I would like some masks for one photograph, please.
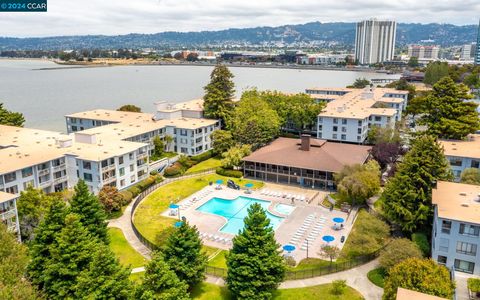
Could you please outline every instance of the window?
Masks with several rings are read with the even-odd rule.
[[[357,141],[360,141],[361,140],[361,136],[357,136]]]
[[[333,134],[332,137],[333,139],[337,139],[337,134]]]
[[[468,273],[473,273],[474,268],[475,264],[471,262],[466,261],[457,259],[455,259],[454,264],[455,270]]]
[[[77,126],[72,126],[71,129],[72,127],[72,131],[77,131],[77,129],[78,131]]]
[[[88,173],[84,173],[84,180],[88,182],[92,182],[92,174]]]
[[[437,259],[437,262],[440,264],[446,265],[447,261],[447,257],[445,256],[443,256],[439,255]]]
[[[132,183],[136,182],[135,181],[135,175],[132,175],[130,181]]]
[[[34,187],[34,180],[31,180],[23,183],[24,190],[25,190],[29,187],[32,186],[30,187]]]
[[[120,182],[120,186],[122,187],[125,186],[125,181],[123,178]]]
[[[456,247],[456,252],[462,254],[474,256],[476,255],[477,247],[477,245],[475,244],[468,243],[458,241]]]
[[[338,131],[338,127],[337,126],[333,126],[333,131],[336,132]]]
[[[462,166],[462,160],[458,158],[450,158],[449,161],[451,166]]]
[[[344,134],[341,135],[341,140],[346,140],[346,135]]]
[[[134,170],[134,166],[132,163],[130,166],[130,172],[133,172]]]
[[[480,168],[480,161],[474,160],[472,160],[471,163],[471,167],[474,168]]]
[[[119,158],[119,164],[123,164],[124,162],[124,158],[125,157],[121,156]]]
[[[342,132],[347,132],[347,128],[346,127],[342,127]]]
[[[4,179],[5,183],[7,183],[12,182],[16,180],[16,173],[14,172],[10,173],[4,175]]]
[[[27,168],[22,169],[22,176],[23,178],[28,177],[33,175],[33,168],[31,167]]]
[[[318,128],[319,131],[322,131],[323,127],[323,125],[319,125]]]
[[[443,252],[448,252],[449,246],[449,240],[444,238],[441,238],[439,242],[440,246],[439,244],[439,250]]]
[[[119,172],[120,176],[124,176],[125,174],[125,170],[123,167],[119,169]]]
[[[342,124],[345,125],[347,124],[347,119],[342,119]]]
[[[333,121],[334,124],[338,124],[338,119],[336,118],[334,118]]]
[[[470,225],[464,224],[460,224],[460,226],[459,233],[463,235],[476,236],[478,237],[480,233],[480,226]]]
[[[362,133],[362,129],[360,128],[358,128],[357,133],[360,134]]]
[[[318,118],[318,123],[322,123],[323,122],[323,118],[321,117]]]
[[[16,194],[18,193],[18,189],[17,185],[13,185],[15,186],[7,187],[5,190],[7,193]]]
[[[358,122],[358,126],[362,126],[362,121],[360,119]]]
[[[443,220],[442,223],[442,227],[441,232],[443,233],[450,234],[451,226],[452,225],[451,221],[447,221]]]
[[[83,161],[83,169],[90,170],[91,170],[91,162],[85,161]]]
[[[380,122],[381,121],[381,117],[379,116],[375,116],[375,120],[376,122]]]

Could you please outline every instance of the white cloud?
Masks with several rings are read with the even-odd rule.
[[[341,21],[351,22],[367,18],[394,19],[400,22],[414,22],[425,23],[434,22],[460,24],[477,24],[480,10],[480,0],[355,0],[343,1],[321,0],[258,0],[254,1],[220,0],[86,0],[79,1],[66,0],[48,0],[48,13],[0,13],[0,35],[26,37],[37,36],[93,34],[125,34],[133,32],[142,33],[153,33],[165,31],[194,31],[263,26],[274,26],[286,24],[296,24],[314,21],[326,22]]]

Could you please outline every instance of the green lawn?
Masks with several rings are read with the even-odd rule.
[[[178,153],[174,152],[163,152],[161,156],[151,155],[150,158],[150,162],[157,161],[164,158],[169,158],[174,157],[178,155]]]
[[[225,182],[230,178],[242,187],[248,182],[252,182],[255,189],[263,186],[263,182],[226,177],[215,174],[210,174],[205,176],[200,176],[181,180],[162,186],[143,200],[136,210],[134,217],[134,223],[138,230],[149,240],[157,244],[161,244],[173,229],[173,225],[176,221],[175,219],[161,216],[160,214],[166,210],[170,202],[177,202],[200,190],[209,184],[209,182],[216,182],[216,180],[221,179]]]
[[[221,160],[218,158],[210,158],[195,165],[188,169],[185,173],[186,174],[198,172],[214,168],[217,168],[221,166]]]
[[[215,257],[208,261],[208,265],[211,266],[221,268],[227,268],[226,264],[226,260],[225,256],[228,252],[227,250],[223,250],[219,252]]]
[[[108,233],[110,240],[110,247],[120,261],[120,263],[126,266],[130,266],[133,268],[144,266],[146,262],[145,258],[135,250],[133,249],[125,238],[122,231],[117,228],[108,228]]]
[[[368,272],[367,275],[368,279],[374,284],[381,288],[385,287],[384,286],[384,282],[386,274],[385,275],[385,270],[382,268],[375,268]]]
[[[280,300],[289,300],[293,299],[298,300],[320,299],[325,300],[359,300],[363,298],[359,292],[350,287],[347,288],[343,295],[333,295],[331,292],[331,284],[324,284],[320,285],[303,288],[287,289],[276,290],[273,299]],[[192,289],[191,298],[199,300],[218,300],[216,299],[228,300],[232,298],[227,288],[208,283],[203,283]]]

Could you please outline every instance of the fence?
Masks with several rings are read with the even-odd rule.
[[[130,218],[131,226],[137,238],[147,247],[151,250],[155,250],[157,247],[154,243],[142,235],[138,230],[135,225],[133,221],[133,217],[136,209],[141,202],[146,197],[151,193],[162,186],[179,180],[191,178],[196,177],[200,175],[206,175],[215,173],[215,168],[209,169],[192,173],[190,174],[174,178],[169,178],[151,186],[139,194],[135,199],[132,206],[131,214]]]

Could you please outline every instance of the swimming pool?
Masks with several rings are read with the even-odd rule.
[[[196,210],[207,213],[214,214],[227,218],[227,223],[219,231],[234,234],[238,234],[239,230],[243,229],[244,225],[243,219],[247,216],[248,212],[247,210],[250,205],[257,203],[261,205],[266,211],[267,216],[270,220],[270,224],[275,230],[280,224],[284,218],[273,215],[267,210],[271,202],[243,196],[240,196],[233,200],[230,200],[214,197],[198,208]]]
[[[284,204],[277,204],[275,207],[275,211],[276,211],[281,214],[286,215],[290,215],[295,209],[295,207],[290,205]]]

